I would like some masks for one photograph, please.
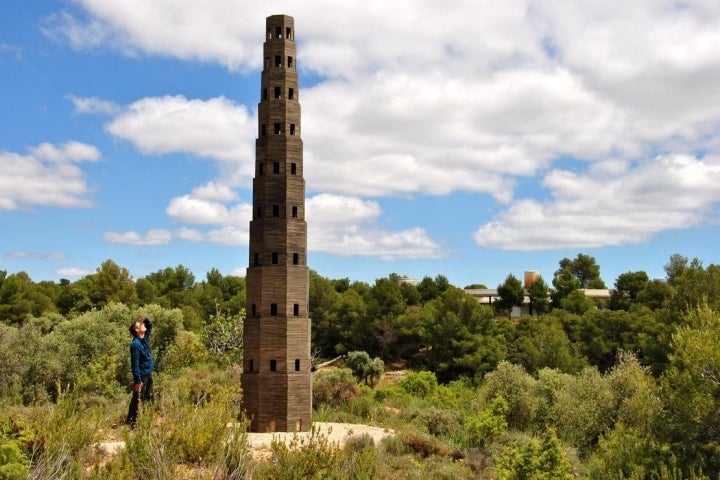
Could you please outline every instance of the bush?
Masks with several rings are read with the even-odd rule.
[[[3,435],[0,435],[0,480],[22,480],[26,479],[29,471],[29,460],[26,455],[22,452],[20,447],[16,441],[9,439]]]
[[[339,464],[336,478],[348,478],[356,480],[373,480],[379,477],[380,464],[377,450],[372,436],[366,434],[361,435],[355,435],[347,438],[343,448]]]
[[[336,443],[331,442],[314,427],[305,440],[296,434],[288,445],[281,441],[273,441],[270,446],[273,453],[272,461],[259,467],[256,473],[256,478],[269,478],[279,480],[299,480],[312,479],[323,480],[335,478],[344,478],[336,476],[340,457],[340,450]]]
[[[479,392],[481,397],[488,404],[498,397],[502,397],[507,403],[507,412],[506,416],[509,429],[526,430],[535,417],[538,407],[538,398],[533,394],[537,381],[520,366],[511,364],[507,362],[501,362],[495,371],[489,373],[485,376],[484,383]]]
[[[435,407],[430,407],[418,410],[413,414],[412,423],[418,426],[432,435],[439,437],[446,437],[458,435],[462,430],[462,418],[457,411],[446,410]]]
[[[313,385],[313,407],[317,409],[324,405],[331,406],[339,406],[347,403],[352,399],[360,396],[360,391],[350,369],[346,368],[334,368],[327,370],[320,370],[314,374]]]
[[[207,362],[209,357],[207,353],[206,349],[198,335],[192,332],[185,331],[180,333],[171,346],[169,347],[163,360],[163,369],[170,372],[178,370]]]
[[[47,479],[80,478],[85,464],[95,455],[92,446],[96,439],[100,418],[97,411],[84,409],[80,412],[76,394],[61,393],[56,404],[30,410],[29,424],[35,438],[32,447],[32,461],[29,478],[38,480]]]
[[[587,450],[595,444],[601,433],[612,428],[616,412],[615,397],[610,387],[608,379],[604,377],[594,368],[587,367],[580,375],[571,378],[564,388],[558,392],[552,416],[557,427],[558,432],[563,440],[582,450]]]
[[[466,439],[468,446],[472,447],[483,448],[488,441],[505,433],[508,425],[505,416],[508,410],[507,402],[501,397],[496,397],[486,409],[477,415],[471,416],[465,420],[465,425]]]
[[[451,452],[450,448],[438,439],[428,434],[414,430],[407,430],[396,435],[397,438],[403,447],[398,453],[403,453],[408,452],[425,458],[436,455],[443,456],[448,456]],[[391,441],[388,445],[392,445]]]
[[[134,478],[142,479],[149,478],[172,479],[179,477],[178,464],[189,464],[218,472],[217,478],[243,478],[249,462],[245,421],[240,419],[240,388],[235,371],[208,367],[201,370],[187,372],[184,376],[167,381],[152,407],[147,409],[139,416],[137,429],[126,436],[126,448],[120,460],[126,469],[130,469]]]
[[[420,372],[409,372],[407,376],[399,381],[398,384],[403,390],[410,394],[421,398],[430,396],[438,387],[438,382],[434,372],[422,371]]]
[[[619,424],[601,437],[596,452],[588,462],[589,475],[590,479],[623,478],[631,479],[640,478],[659,478],[660,469],[669,456],[667,451],[659,447],[654,440],[641,430]]]
[[[554,430],[549,429],[544,435],[541,441],[531,438],[527,439],[525,443],[506,448],[497,460],[495,472],[498,480],[524,480],[529,479],[546,480],[572,480],[573,476],[571,464],[565,455],[555,434]]]

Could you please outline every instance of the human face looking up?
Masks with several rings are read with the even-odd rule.
[[[134,325],[134,329],[138,338],[143,338],[147,329],[143,322],[136,322]]]

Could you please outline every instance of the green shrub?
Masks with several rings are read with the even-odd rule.
[[[56,404],[47,405],[29,410],[29,427],[34,432],[35,440],[32,446],[32,460],[30,477],[37,480],[47,479],[80,478],[85,465],[94,455],[93,445],[97,439],[96,435],[100,420],[100,412],[94,409],[84,409],[77,400],[77,392],[61,393]]]
[[[594,445],[602,432],[607,431],[612,427],[616,413],[615,396],[610,387],[608,379],[600,374],[597,369],[588,367],[578,375],[571,378],[564,388],[558,392],[552,417],[557,428],[558,433],[563,440],[582,450],[587,451]]]
[[[373,398],[378,402],[388,402],[395,405],[405,405],[411,399],[411,395],[398,384],[393,384],[379,387],[373,391]]]
[[[10,439],[0,434],[0,480],[23,480],[27,478],[29,471],[29,459],[22,451],[17,441]]]
[[[501,397],[496,397],[485,410],[476,415],[470,416],[465,420],[465,430],[466,434],[465,438],[468,446],[473,447],[482,448],[486,446],[487,442],[505,433],[508,425],[505,416],[508,410],[507,402]]]
[[[351,479],[358,480],[373,480],[377,478],[381,467],[377,450],[373,438],[367,434],[355,435],[346,439],[337,469],[335,473],[335,478]]]
[[[205,364],[193,368],[183,369],[181,374],[174,376],[163,374],[159,375],[155,382],[156,387],[162,392],[160,396],[172,393],[178,397],[182,403],[199,404],[211,401],[214,395],[229,393],[233,394],[227,399],[233,398],[233,402],[239,406],[241,398],[240,381],[241,372],[239,368],[220,368],[213,364]]]
[[[360,391],[350,369],[346,368],[334,368],[327,370],[320,370],[314,374],[313,383],[313,408],[320,408],[322,405],[335,406],[346,404],[352,399],[360,395]]]
[[[154,404],[146,408],[139,417],[137,428],[126,435],[126,448],[121,457],[120,463],[134,478],[141,479],[149,478],[172,479],[179,477],[178,465],[192,465],[198,469],[215,471],[218,478],[244,478],[249,462],[245,421],[237,422],[240,415],[240,388],[233,370],[223,370],[207,365],[202,370],[187,371],[184,376],[172,379],[162,377],[165,381],[161,395],[157,396]]]
[[[451,451],[449,447],[439,440],[431,435],[414,430],[407,430],[395,435],[404,446],[401,452],[408,452],[419,456],[425,458],[435,455],[446,456],[450,455]]]
[[[571,465],[560,445],[554,430],[548,429],[540,441],[529,437],[525,443],[507,447],[496,461],[495,472],[498,480],[570,480],[574,478]]]
[[[245,317],[245,311],[242,309],[237,315],[228,315],[223,313],[219,313],[210,316],[210,321],[202,328],[202,339],[210,356],[220,365],[224,366],[241,363],[242,359],[243,345],[243,328]]]
[[[597,449],[588,463],[589,477],[597,480],[613,478],[635,479],[654,478],[660,478],[658,474],[668,459],[673,460],[667,449],[659,446],[655,440],[639,429],[626,426],[622,424],[616,424],[614,428],[600,437]]]
[[[498,397],[502,397],[507,402],[507,410],[506,417],[509,429],[526,430],[534,420],[538,407],[538,399],[534,394],[535,387],[537,381],[520,366],[505,362],[501,362],[494,371],[487,374],[484,379],[484,383],[479,390],[480,397],[488,404]]]
[[[372,421],[374,417],[375,406],[376,406],[371,395],[360,395],[360,396],[353,398],[348,402],[347,407],[349,413],[365,421]]]
[[[179,370],[201,364],[207,362],[209,357],[204,344],[198,335],[192,332],[184,331],[179,333],[173,344],[169,346],[163,360],[163,370],[170,372],[175,372]]]
[[[422,371],[420,372],[409,372],[407,376],[399,381],[398,384],[403,390],[410,394],[421,398],[430,396],[438,388],[438,382],[434,372]]]
[[[417,410],[412,415],[412,423],[434,436],[443,437],[453,436],[462,432],[462,417],[458,411],[445,410],[435,407],[429,407]]]
[[[296,434],[288,445],[282,441],[274,441],[270,444],[273,455],[271,462],[258,467],[255,476],[260,479],[289,480],[304,480],[308,479],[323,480],[343,477],[335,477],[340,458],[340,450],[337,444],[329,440],[314,427],[306,438]]]

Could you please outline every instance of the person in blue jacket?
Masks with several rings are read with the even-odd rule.
[[[131,366],[133,378],[133,390],[126,421],[133,429],[136,425],[139,405],[140,401],[148,401],[152,402],[154,398],[152,374],[154,370],[154,362],[149,345],[150,338],[153,327],[151,320],[144,313],[139,321],[135,321],[130,325],[129,330],[133,338],[130,345],[130,352]]]

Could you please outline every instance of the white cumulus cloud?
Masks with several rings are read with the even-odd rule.
[[[103,235],[103,239],[107,242],[112,243],[139,245],[145,245],[149,246],[156,245],[165,245],[171,242],[172,236],[170,231],[159,229],[154,229],[147,232],[144,236],[134,231],[116,232],[107,232]]]
[[[443,196],[461,192],[490,196],[500,208],[492,222],[476,227],[475,240],[482,247],[531,250],[639,243],[663,231],[708,223],[718,200],[708,179],[715,181],[720,134],[720,3],[703,1],[674,2],[650,0],[589,2],[512,0],[490,4],[459,0],[447,4],[433,1],[340,3],[327,0],[308,0],[296,14],[299,73],[313,78],[301,93],[306,186],[312,195],[307,206],[317,226],[310,230],[311,248],[388,256],[410,251],[426,257],[438,256],[442,245],[428,238],[419,214],[416,227],[396,233],[380,227],[383,197]],[[111,48],[128,55],[152,55],[217,64],[234,71],[258,71],[265,16],[298,8],[289,0],[261,6],[248,0],[220,0],[204,5],[188,0],[168,2],[80,0],[45,21],[46,33],[77,48]],[[248,185],[253,173],[253,147],[258,128],[249,108],[222,97],[207,99],[166,96],[142,98],[114,113],[110,102],[70,97],[79,112],[114,114],[106,130],[147,154],[188,153],[228,164],[217,186],[209,183],[171,201],[166,212],[176,221],[242,229],[250,217],[249,206],[238,207],[226,186]],[[0,193],[0,208],[16,208],[19,196]],[[534,187],[533,195],[517,191],[518,185]],[[59,156],[47,148],[44,159]],[[240,238],[226,231],[220,238]]]
[[[80,142],[72,141],[58,146],[50,143],[44,143],[38,146],[29,148],[30,153],[26,155],[0,150],[0,210],[13,210],[27,206],[82,207],[88,207],[92,205],[91,195],[94,191],[88,184],[85,173],[76,163],[91,161],[96,161],[102,156],[96,147]]]

